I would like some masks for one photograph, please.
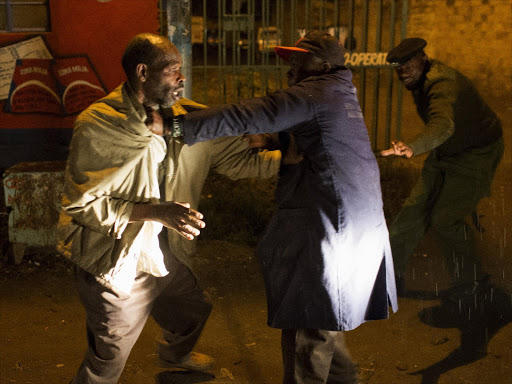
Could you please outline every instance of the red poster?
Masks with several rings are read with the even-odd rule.
[[[50,59],[29,59],[17,60],[9,95],[4,107],[5,112],[16,113],[42,113],[64,115],[62,116],[75,114],[85,109],[94,102],[107,94],[104,87],[94,71],[87,57],[74,57],[70,58]]]
[[[66,114],[75,114],[85,109],[92,103],[106,95],[105,89],[96,75],[87,57],[74,57],[68,58],[56,59],[52,68],[59,87],[61,91],[61,100]]]
[[[8,98],[5,104],[5,108],[6,112],[19,113],[39,113],[62,114],[61,98],[51,68],[52,60],[42,59],[19,59],[16,63],[10,90]]]

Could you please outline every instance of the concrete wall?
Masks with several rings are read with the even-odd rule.
[[[409,0],[409,19],[407,27],[407,37],[421,37],[427,40],[426,52],[430,56],[436,58],[457,69],[473,80],[482,93],[491,97],[505,97],[510,104],[512,88],[512,0]]]

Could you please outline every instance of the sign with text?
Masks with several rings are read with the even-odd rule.
[[[348,67],[364,67],[387,66],[392,65],[386,61],[387,52],[346,52],[345,55],[345,65]]]
[[[35,59],[29,59],[17,60],[8,98],[4,106],[5,112],[26,114],[27,113],[42,113],[62,115],[71,115],[82,111],[95,101],[106,95],[106,91],[94,71],[87,57],[66,58],[49,60]]]
[[[8,99],[5,104],[5,108],[6,112],[21,113],[42,113],[61,114],[61,99],[57,89],[56,82],[51,69],[51,60],[35,59],[24,59],[22,60],[17,60],[11,85],[11,89]]]
[[[30,58],[35,59],[51,59],[52,56],[45,43],[42,37],[38,36],[30,39],[6,46],[0,48],[0,100],[5,100],[8,96],[17,59],[26,59]]]
[[[85,109],[92,103],[106,95],[106,91],[93,70],[87,57],[77,57],[71,58],[56,59],[52,69],[61,93],[61,98],[63,107],[66,114],[75,114]]]

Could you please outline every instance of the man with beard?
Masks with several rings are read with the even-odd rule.
[[[242,101],[235,104],[194,112],[173,119],[173,134],[182,134],[186,143],[191,144],[219,137],[266,132],[279,133],[282,145],[296,146],[303,160],[295,164],[281,164],[276,194],[278,208],[258,246],[258,252],[266,288],[268,311],[268,325],[282,330],[282,354],[284,366],[283,384],[310,384],[314,383],[353,384],[358,382],[357,367],[352,361],[344,341],[344,332],[354,329],[366,321],[389,318],[389,305],[397,309],[393,265],[383,207],[378,166],[372,150],[350,70],[344,66],[344,47],[331,35],[313,30],[291,47],[276,47],[276,53],[289,64],[288,79],[289,88],[258,98]]]
[[[205,107],[180,97],[185,79],[181,72],[182,61],[179,51],[166,37],[150,34],[141,34],[134,37],[127,46],[122,61],[127,81],[79,115],[76,121],[65,176],[65,184],[59,228],[60,234],[59,251],[75,263],[79,294],[86,311],[88,351],[72,383],[117,383],[130,352],[150,314],[163,330],[158,349],[160,363],[163,367],[205,371],[212,369],[213,358],[192,351],[211,311],[211,304],[191,270],[187,257],[192,249],[168,234],[192,241],[204,226],[203,216],[195,210],[206,174],[211,168],[232,178],[273,176],[277,171],[281,156],[269,156],[248,150],[248,144],[241,138],[212,141],[194,151],[164,132],[161,115],[174,116]],[[202,169],[196,180],[191,171]]]
[[[452,298],[459,299],[472,294],[488,284],[488,277],[475,254],[472,229],[465,223],[465,218],[474,211],[480,199],[490,194],[490,189],[496,168],[503,155],[503,143],[501,123],[496,115],[482,98],[470,80],[456,70],[436,60],[429,59],[423,50],[427,43],[422,38],[407,38],[388,53],[387,61],[394,65],[399,79],[412,94],[418,113],[425,124],[423,131],[409,142],[394,141],[391,148],[380,152],[384,156],[395,155],[409,158],[431,151],[424,163],[420,178],[390,228],[391,243],[399,291],[405,292],[404,278],[407,262],[426,230],[430,227],[439,240],[446,262],[453,268],[455,277],[452,286]]]

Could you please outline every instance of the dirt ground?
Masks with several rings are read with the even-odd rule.
[[[492,197],[482,201],[478,207],[485,232],[478,234],[477,245],[485,265],[492,277],[493,287],[481,295],[454,303],[440,297],[451,278],[430,236],[426,236],[409,266],[407,276],[409,295],[399,298],[399,309],[389,320],[367,323],[347,333],[348,346],[359,367],[362,384],[512,384],[512,255],[510,238],[512,211],[511,153],[509,149],[493,186]],[[213,300],[214,309],[197,347],[198,351],[214,356],[216,361],[212,374],[164,371],[156,365],[155,339],[159,336],[158,326],[150,319],[131,354],[120,382],[124,384],[157,383],[189,384],[194,383],[281,384],[280,331],[266,327],[266,306],[263,284],[253,247],[221,241],[204,240],[199,242],[195,269]],[[81,361],[86,347],[84,313],[76,292],[71,264],[54,254],[29,249],[20,265],[7,264],[3,254],[0,261],[0,383],[48,384],[69,383]],[[512,111],[510,106],[502,112],[502,120],[507,122],[507,142],[509,146]],[[389,186],[385,190],[385,203],[394,192]]]
[[[455,384],[470,383],[512,384],[512,296],[501,289],[494,289],[492,303],[490,297],[476,308],[471,300],[460,305],[437,299],[429,276],[420,273],[409,288],[429,292],[430,298],[405,297],[399,299],[399,311],[388,320],[368,323],[347,334],[348,344],[354,359],[359,365],[362,382],[376,384],[415,383],[434,383]],[[162,371],[156,364],[155,340],[159,333],[158,326],[150,319],[132,352],[120,382],[126,384],[153,383],[207,383],[276,384],[281,383],[280,332],[266,326],[266,310],[263,285],[253,248],[217,241],[200,243],[196,270],[214,302],[214,310],[196,349],[216,357],[214,376],[196,373]],[[75,290],[71,264],[58,257],[35,254],[27,256],[20,266],[3,266],[0,275],[1,317],[0,336],[0,383],[69,383],[82,358],[85,348],[84,313]],[[430,258],[419,254],[412,262],[413,269],[434,272]]]

